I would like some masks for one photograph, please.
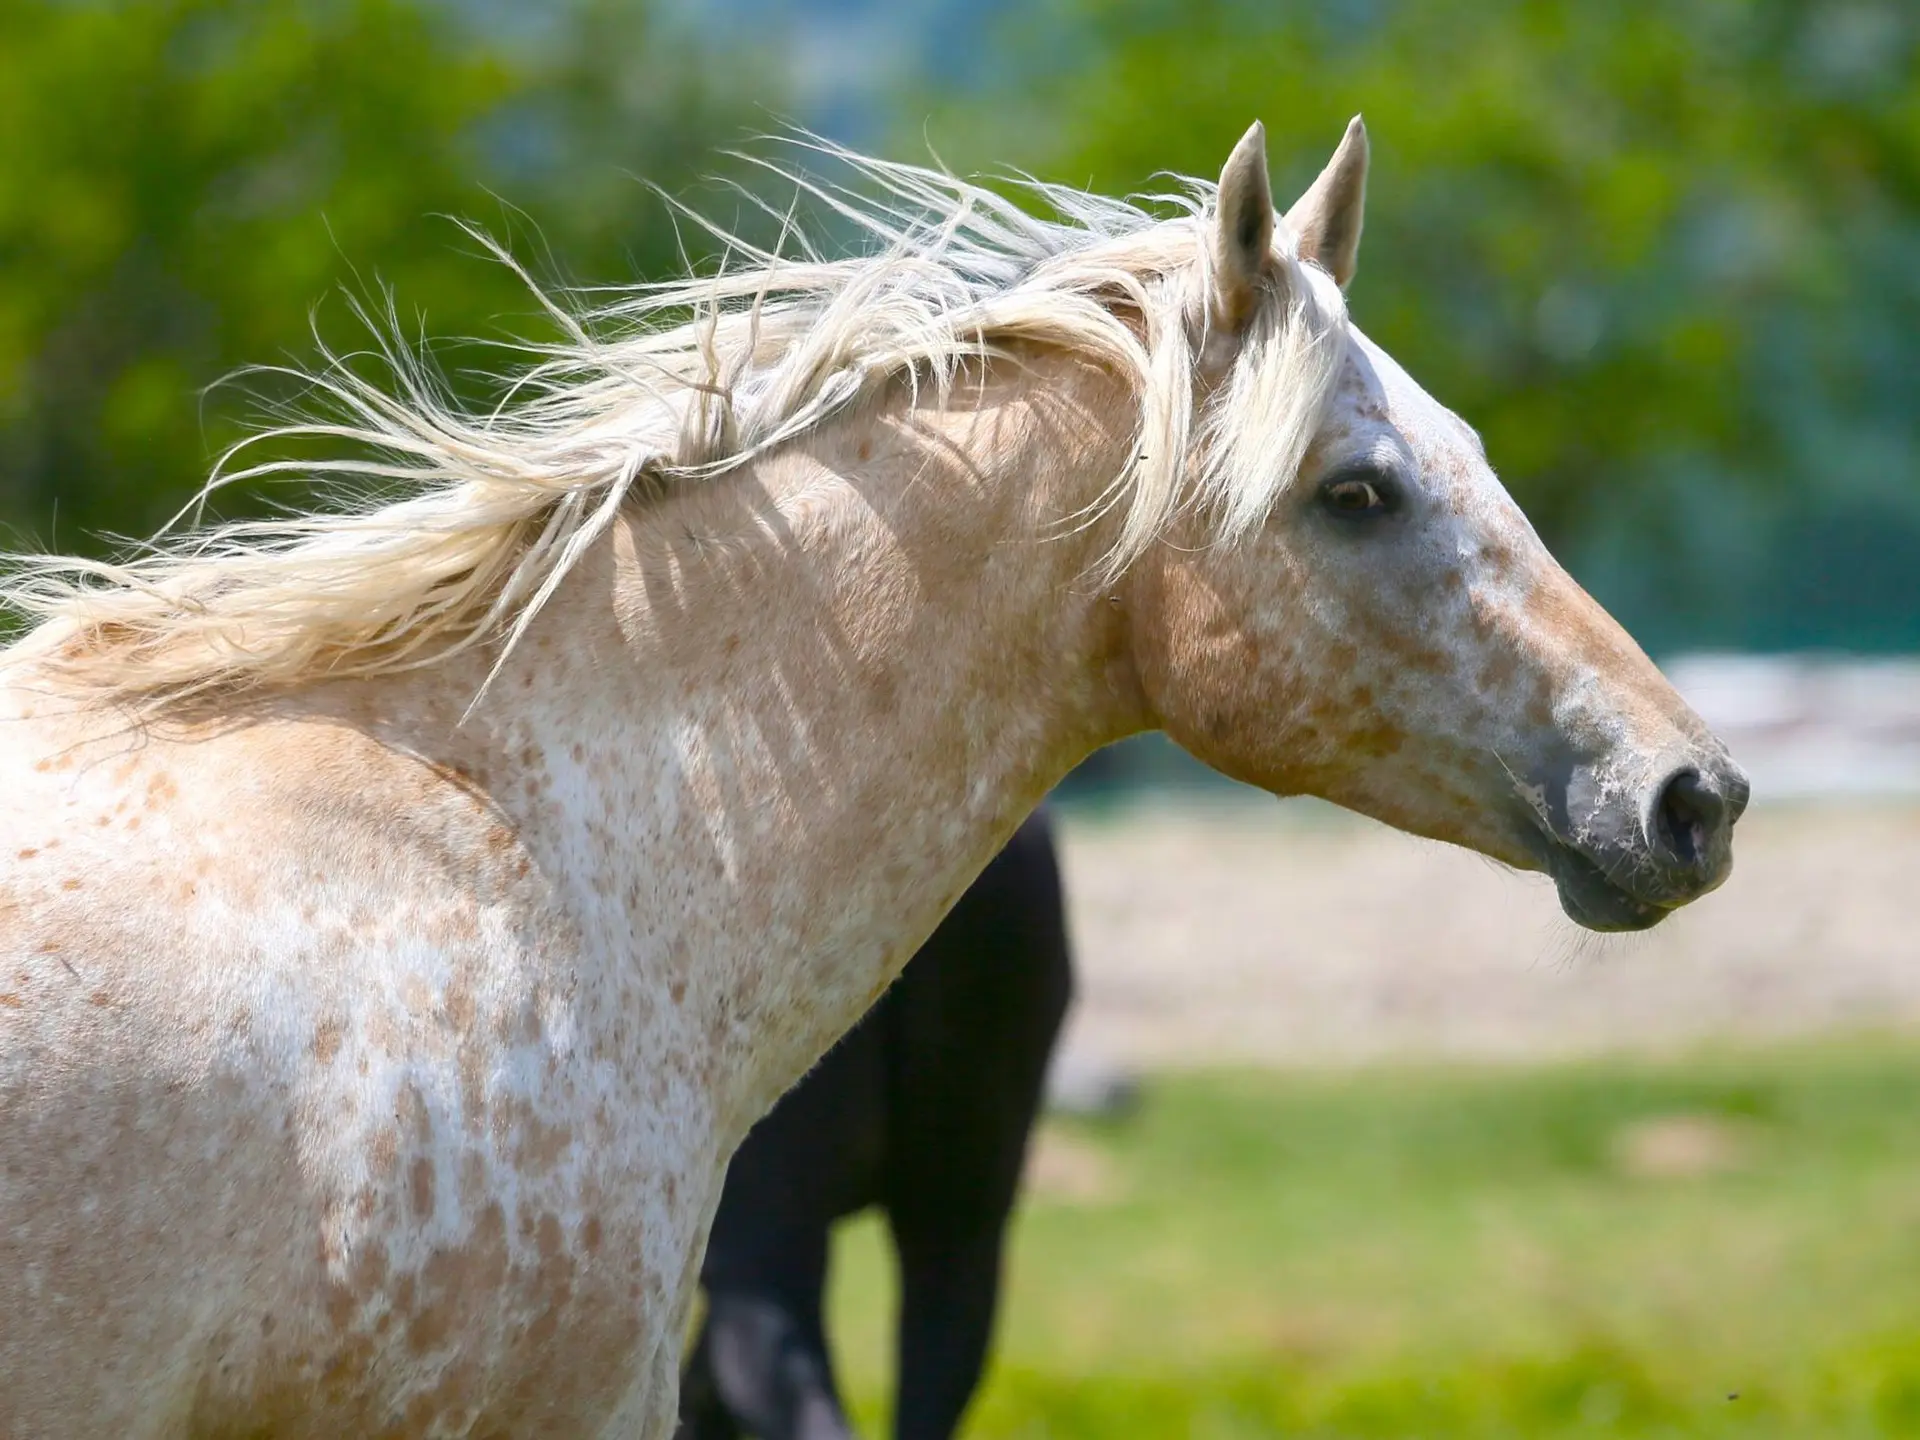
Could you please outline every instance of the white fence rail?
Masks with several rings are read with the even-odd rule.
[[[1698,655],[1679,657],[1662,667],[1676,686],[1727,741],[1753,781],[1757,802],[1833,797],[1920,796],[1920,658],[1870,659],[1824,656]]]

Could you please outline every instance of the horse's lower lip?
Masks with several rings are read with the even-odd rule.
[[[1598,932],[1628,932],[1649,929],[1672,913],[1669,907],[1637,897],[1609,878],[1595,861],[1564,843],[1553,843],[1548,850],[1547,869],[1554,880],[1563,909],[1567,916],[1583,927]]]

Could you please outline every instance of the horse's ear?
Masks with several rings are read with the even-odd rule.
[[[1255,122],[1234,148],[1222,172],[1218,190],[1214,248],[1215,306],[1219,320],[1229,329],[1239,329],[1253,312],[1268,276],[1275,219],[1262,123]]]
[[[1287,224],[1298,239],[1300,257],[1320,263],[1344,290],[1354,274],[1362,228],[1369,147],[1363,120],[1357,114],[1350,122],[1336,151],[1319,176],[1287,214]]]

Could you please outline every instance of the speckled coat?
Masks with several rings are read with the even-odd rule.
[[[1089,583],[1110,533],[1046,527],[1085,508],[1123,467],[1134,401],[1121,379],[1067,355],[1033,353],[936,411],[890,387],[764,462],[673,498],[633,504],[575,568],[462,724],[490,660],[478,653],[407,674],[293,687],[143,718],[85,706],[18,663],[0,694],[0,1437],[669,1436],[686,1311],[726,1159],[749,1125],[863,1011],[1051,784],[1098,744],[1156,725],[1217,766],[1280,793],[1307,790],[1522,866],[1589,865],[1561,871],[1563,893],[1631,919],[1709,889],[1726,872],[1728,812],[1704,822],[1690,858],[1658,853],[1644,799],[1681,764],[1728,792],[1738,773],[1641,654],[1547,557],[1464,429],[1355,332],[1309,462],[1261,530],[1229,548],[1187,514],[1114,585]],[[1273,222],[1262,153],[1227,176],[1213,282],[1223,317],[1261,302]],[[1359,227],[1353,175],[1293,217],[1304,247],[1345,279]],[[1403,512],[1367,540],[1338,515],[1354,465],[1404,490]]]

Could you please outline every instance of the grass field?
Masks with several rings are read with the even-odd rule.
[[[1014,1245],[997,1361],[966,1432],[973,1437],[1226,1437],[1920,1436],[1920,1042],[1880,1039],[1547,1067],[1190,1075],[1156,1081],[1138,1114],[1112,1127],[1049,1127]],[[845,1381],[867,1434],[882,1436],[892,1275],[881,1231],[858,1221],[838,1241],[832,1318]]]

